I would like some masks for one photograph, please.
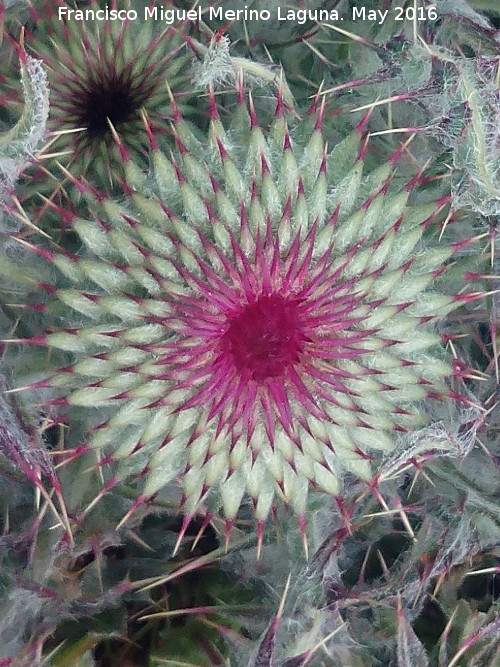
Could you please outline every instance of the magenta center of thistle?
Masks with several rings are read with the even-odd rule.
[[[288,367],[297,363],[303,350],[306,338],[300,325],[300,317],[297,300],[285,298],[278,294],[262,295],[255,301],[243,307],[241,311],[230,319],[229,327],[221,339],[222,350],[230,352],[237,370],[241,373],[249,376],[257,382],[284,375]]]

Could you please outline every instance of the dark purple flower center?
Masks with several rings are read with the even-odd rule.
[[[82,92],[79,100],[75,100],[75,110],[81,124],[87,128],[87,135],[94,137],[104,136],[109,132],[108,117],[115,127],[129,120],[138,110],[146,100],[150,91],[145,92],[133,87],[128,76],[112,72],[106,75],[102,74],[90,82]]]
[[[306,339],[301,326],[299,304],[297,300],[284,297],[278,294],[258,296],[257,300],[245,306],[230,319],[229,327],[221,339],[221,349],[230,353],[239,372],[249,376],[257,382],[285,375],[288,367],[297,363],[303,350]]]

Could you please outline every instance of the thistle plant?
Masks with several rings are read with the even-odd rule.
[[[56,211],[82,241],[77,253],[17,239],[40,258],[39,296],[32,296],[31,310],[40,313],[45,333],[9,343],[51,349],[51,373],[18,389],[43,392],[43,406],[63,420],[83,408],[89,417],[81,448],[100,452],[101,465],[114,464],[104,490],[133,475],[146,478],[142,492],[133,509],[176,480],[181,486],[185,526],[200,511],[224,510],[228,535],[245,496],[252,501],[260,541],[270,511],[280,501],[292,508],[305,530],[308,491],[311,487],[340,498],[343,477],[351,474],[371,483],[381,453],[394,449],[406,432],[428,425],[429,417],[423,403],[461,400],[448,379],[459,374],[445,357],[436,324],[444,315],[477,295],[440,293],[438,285],[450,259],[471,242],[436,245],[440,216],[444,219],[449,197],[433,198],[421,191],[422,171],[407,180],[398,180],[397,171],[406,143],[384,164],[364,176],[363,168],[368,147],[365,131],[368,115],[362,118],[351,135],[329,152],[321,136],[325,107],[317,98],[303,122],[289,130],[289,117],[281,96],[269,129],[261,127],[251,98],[240,79],[230,127],[221,120],[211,95],[209,136],[199,139],[176,109],[174,131],[178,152],[170,160],[159,148],[147,118],[143,117],[151,143],[151,176],[139,171],[117,134],[116,139],[125,164],[126,200],[120,203],[103,196],[83,179],[71,179],[89,203],[90,220],[62,209]]]
[[[485,20],[464,3],[439,2],[437,23],[394,22],[394,11],[382,26],[347,19],[338,27],[316,22],[255,25],[177,24],[173,30],[157,22],[57,21],[54,7],[41,0],[26,14],[24,3],[0,2],[0,22],[5,19],[0,82],[2,89],[1,129],[10,130],[21,113],[15,59],[25,49],[45,63],[24,80],[27,104],[20,124],[0,139],[0,165],[9,168],[0,199],[4,220],[0,239],[2,379],[0,402],[0,608],[0,666],[107,667],[167,664],[248,667],[350,666],[447,667],[498,662],[498,446],[496,305],[496,205],[497,38]],[[47,94],[43,67],[49,76],[53,146],[43,162],[57,191],[36,210],[32,190],[46,194],[46,183],[23,170],[44,138]],[[188,73],[199,94],[194,115],[184,102]],[[70,6],[95,9],[106,3],[93,0]],[[304,0],[300,8],[321,8],[322,2]],[[111,93],[128,103],[108,105]],[[334,3],[342,15],[352,3]]]

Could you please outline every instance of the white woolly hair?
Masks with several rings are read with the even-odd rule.
[[[17,125],[6,134],[0,138],[0,201],[5,201],[8,191],[12,188],[22,172],[26,163],[33,158],[45,134],[49,111],[49,88],[46,75],[41,61],[28,56],[21,66],[21,80],[23,87],[25,102],[23,114]]]

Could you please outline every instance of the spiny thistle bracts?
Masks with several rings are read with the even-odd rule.
[[[23,35],[26,48],[44,63],[49,77],[51,97],[51,114],[49,127],[58,138],[50,150],[59,154],[58,158],[68,160],[60,154],[68,152],[72,171],[76,173],[75,161],[82,173],[90,170],[94,181],[114,182],[116,162],[110,124],[120,130],[129,150],[142,151],[147,143],[140,114],[144,107],[154,119],[155,132],[165,132],[170,119],[169,88],[176,93],[181,89],[188,90],[190,59],[182,39],[175,29],[154,21],[132,20],[80,20],[68,18],[71,7],[62,0],[33,5],[34,28]],[[144,3],[127,0],[125,9],[135,8],[139,17],[144,13]],[[97,0],[92,0],[86,8],[93,12],[101,8]],[[118,8],[115,0],[109,7]]]
[[[340,497],[342,477],[347,473],[371,482],[379,452],[392,450],[403,433],[427,424],[426,400],[455,400],[448,381],[456,373],[446,358],[435,322],[474,294],[449,295],[435,291],[452,255],[469,242],[438,245],[440,215],[445,216],[449,197],[426,203],[420,197],[422,173],[398,183],[397,165],[408,146],[408,141],[386,163],[364,176],[367,115],[349,136],[329,153],[323,141],[324,106],[315,100],[304,120],[290,132],[288,112],[280,96],[270,128],[261,128],[252,100],[239,81],[236,107],[229,128],[222,122],[211,94],[208,138],[200,141],[176,109],[173,130],[178,150],[170,159],[159,149],[146,115],[144,119],[151,144],[151,174],[141,173],[116,134],[125,169],[124,200],[115,202],[81,179],[72,178],[94,214],[86,220],[62,208],[56,210],[83,242],[77,253],[21,241],[39,255],[47,274],[35,281],[47,300],[31,304],[48,331],[32,338],[10,342],[48,347],[53,371],[26,389],[43,391],[44,407],[76,416],[85,413],[91,426],[81,451],[95,449],[102,453],[101,464],[117,464],[101,495],[120,480],[137,474],[146,478],[137,506],[176,480],[182,488],[185,517],[222,507],[230,527],[246,494],[252,502],[260,536],[271,509],[281,500],[304,519],[310,487]]]

